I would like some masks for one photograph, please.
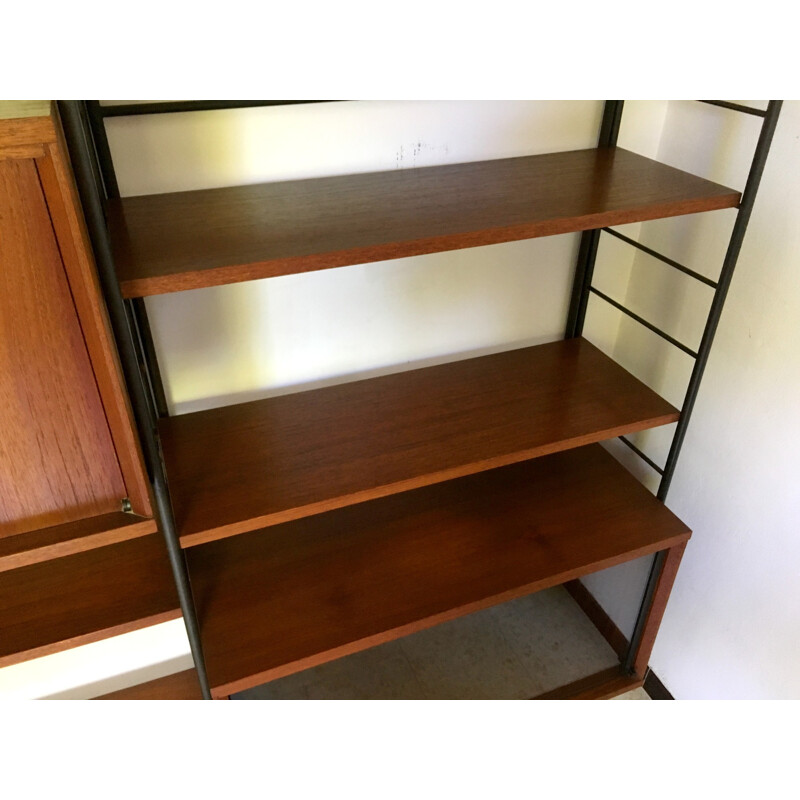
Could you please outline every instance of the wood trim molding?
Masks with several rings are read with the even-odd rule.
[[[563,586],[621,659],[625,656],[629,641],[582,582],[577,579],[566,583]],[[642,686],[652,700],[671,700],[675,699],[653,670],[648,665]]]
[[[579,578],[565,583],[564,587],[620,658],[624,657],[629,643],[627,638],[620,630]]]
[[[644,680],[637,676],[628,676],[618,667],[612,667],[533,698],[535,700],[593,700],[610,699],[642,686]]]
[[[95,698],[99,700],[201,700],[202,696],[195,669],[189,669],[120,690]]]
[[[26,159],[43,157],[45,154],[44,146],[41,144],[24,144],[26,145],[0,146],[0,160],[13,159]]]
[[[68,280],[88,351],[133,512],[144,517],[153,516],[150,491],[129,399],[124,388],[125,384],[102,297],[89,240],[76,190],[69,166],[69,159],[58,119],[54,109],[52,123],[56,139],[46,146],[46,156],[35,161],[52,220]]]
[[[674,697],[654,672],[648,668],[643,687],[645,691],[652,700],[675,700]]]

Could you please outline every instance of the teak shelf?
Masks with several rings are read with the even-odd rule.
[[[592,445],[322,514],[264,530],[192,548],[188,556],[210,681],[215,694],[224,696],[513,598],[687,541],[690,531],[598,445]]]
[[[184,547],[481,471],[677,420],[679,412],[584,339],[573,339],[295,394],[162,419],[161,436],[179,534]]]
[[[606,101],[597,148],[453,165],[134,197],[120,198],[104,121],[111,116],[279,104],[285,101],[175,101],[164,107],[102,106],[96,101],[63,101],[61,109],[156,501],[160,528],[166,538],[202,695],[215,698],[648,553],[654,557],[640,609],[619,667],[572,683],[547,696],[606,697],[641,682],[690,531],[663,505],[755,196],[781,103],[770,101],[744,194],[617,147],[623,101]],[[142,299],[146,296],[570,232],[582,232],[564,341],[170,418]],[[608,226],[721,209],[736,209],[736,220],[698,352],[678,344],[697,360],[680,413],[581,337],[601,230]],[[656,499],[596,442],[677,421],[672,448],[663,469],[643,456],[663,476]],[[184,676],[154,682],[147,691],[191,696],[196,688]],[[112,546],[141,548],[146,536]],[[646,321],[646,326],[675,344],[676,340]],[[655,254],[692,277],[698,274]]]
[[[180,617],[180,608],[162,537],[158,533],[144,536],[1,573],[0,580],[0,667],[102,639]]]
[[[108,222],[123,296],[136,297],[550,235],[737,206],[740,193],[620,148],[602,148],[462,164],[114,199],[108,202]]]
[[[2,538],[0,538],[0,572],[88,550],[157,532],[155,520],[118,512],[107,514]]]

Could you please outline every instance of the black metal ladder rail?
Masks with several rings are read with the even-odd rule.
[[[695,359],[695,363],[687,387],[669,452],[663,469],[625,437],[618,437],[661,477],[657,496],[662,502],[666,500],[705,369],[749,220],[780,112],[782,101],[769,101],[767,108],[763,110],[725,101],[700,101],[740,113],[763,117],[762,126],[718,281],[714,281],[643,245],[609,228],[583,232],[578,256],[565,338],[572,338],[582,335],[590,293],[596,295],[654,332]],[[601,230],[664,262],[679,271],[714,289],[714,294],[699,347],[695,352],[592,286],[592,280],[598,249]],[[623,664],[628,673],[633,671],[633,665],[665,559],[662,551],[654,556],[634,628]],[[598,146],[605,147],[617,145],[623,101],[606,101]]]

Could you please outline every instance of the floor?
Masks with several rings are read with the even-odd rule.
[[[557,587],[461,618],[363,652],[234,695],[232,699],[521,699],[530,698],[618,663],[615,653],[563,588]],[[642,689],[622,695],[617,699],[649,699]]]

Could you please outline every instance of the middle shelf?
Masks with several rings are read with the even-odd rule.
[[[676,421],[680,412],[584,339],[572,339],[309,391],[167,418],[160,423],[164,455],[181,545],[186,547],[467,475]]]

